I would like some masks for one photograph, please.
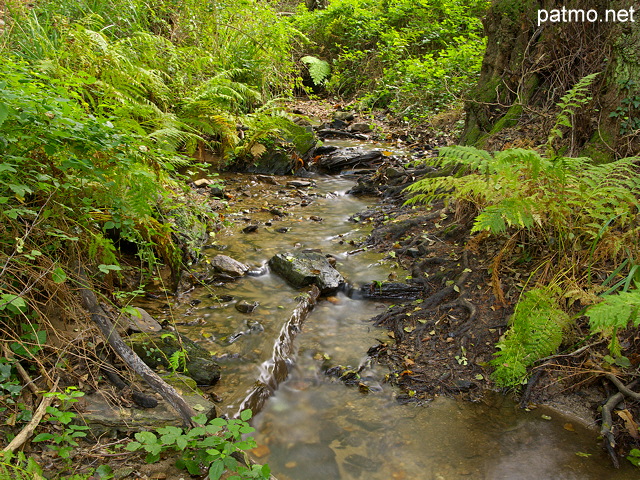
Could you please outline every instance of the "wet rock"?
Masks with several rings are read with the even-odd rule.
[[[369,124],[365,123],[355,123],[350,126],[349,126],[348,130],[352,132],[363,133],[369,133],[373,130]]]
[[[279,233],[285,233],[289,231],[291,229],[288,227],[280,227],[275,230],[275,231]]]
[[[273,215],[282,217],[287,215],[287,213],[282,210],[278,208],[274,207],[269,210],[269,214],[270,213]]]
[[[253,268],[252,268],[246,272],[248,276],[257,277],[265,275],[268,273],[268,267],[265,265],[257,267]]]
[[[119,432],[147,431],[170,425],[181,427],[183,422],[179,414],[164,400],[158,397],[158,405],[152,409],[126,408],[113,404],[113,399],[103,392],[98,391],[82,398],[83,408],[82,418],[90,428],[90,433],[97,437],[104,434],[113,435]],[[195,382],[186,376],[175,373],[160,376],[175,389],[196,412],[206,414],[208,418],[216,418],[216,408],[214,404],[198,394]],[[155,395],[149,387],[143,392],[148,395]],[[138,385],[143,388],[143,382]]]
[[[273,176],[265,175],[258,175],[257,174],[256,179],[261,182],[273,185],[279,185],[279,183]]]
[[[334,120],[339,120],[345,122],[349,122],[353,121],[355,117],[353,113],[352,112],[340,111],[336,111],[333,116]]]
[[[383,159],[384,155],[379,151],[362,152],[362,150],[348,150],[344,149],[322,158],[317,163],[317,168],[331,173],[335,173],[345,169],[352,169],[356,167],[368,167],[379,162]]]
[[[323,218],[315,215],[312,215],[308,218],[311,220],[316,222],[320,222],[324,219]]]
[[[339,148],[336,146],[323,145],[318,147],[314,150],[314,154],[317,155],[326,155],[335,152]]]
[[[257,302],[249,302],[245,300],[242,300],[237,303],[236,302],[235,308],[236,310],[242,313],[251,313],[258,307],[259,303]]]
[[[233,277],[240,277],[244,275],[249,269],[249,267],[228,256],[224,255],[216,255],[212,260],[211,258],[210,264],[215,270],[217,272],[229,275]]]
[[[248,226],[243,228],[242,231],[244,234],[256,232],[258,229],[258,225],[250,225]]]
[[[220,378],[220,367],[214,360],[208,351],[185,336],[178,333],[164,330],[158,332],[144,333],[138,333],[130,336],[126,341],[137,355],[152,369],[162,367],[166,369],[170,369],[169,358],[184,347],[186,354],[186,374],[190,377],[199,385],[214,385]]]
[[[147,312],[143,309],[138,307],[134,307],[140,315],[130,315],[128,319],[128,330],[132,332],[156,332],[162,330],[162,326]]]
[[[401,177],[405,175],[405,171],[403,169],[395,167],[389,167],[385,169],[385,174],[387,178],[392,179],[393,179]]]
[[[244,329],[237,332],[229,336],[227,340],[229,344],[235,343],[238,340],[243,336],[248,335],[260,333],[264,331],[264,326],[260,322],[256,321],[246,322]]]
[[[339,129],[344,129],[347,127],[348,123],[339,119],[335,119],[327,126],[332,129],[336,129],[341,130]]]
[[[272,271],[283,278],[294,287],[299,288],[313,284],[318,286],[322,293],[328,293],[334,291],[344,283],[344,279],[340,273],[330,265],[326,257],[320,253],[312,252],[301,252],[299,253],[291,253],[277,254],[269,260],[269,265]]]
[[[286,183],[287,186],[295,188],[305,188],[313,186],[313,182],[307,181],[297,180],[293,180]]]

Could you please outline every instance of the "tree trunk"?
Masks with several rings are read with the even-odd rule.
[[[526,2],[511,0],[494,0],[484,22],[487,44],[479,82],[466,105],[467,117],[461,143],[496,150],[511,146],[536,146],[544,143],[555,120],[556,106],[561,97],[584,76],[601,71],[591,88],[592,100],[578,111],[571,120],[573,127],[563,138],[563,153],[567,155],[588,155],[601,162],[639,152],[639,122],[632,119],[640,114],[638,106],[640,78],[640,12],[631,12],[629,2],[600,0],[579,0],[566,3],[555,0],[530,0]],[[560,22],[544,21],[544,12],[552,13],[554,9],[558,11]],[[628,21],[606,21],[606,10]],[[576,21],[569,22],[569,10],[577,10]],[[587,15],[593,16],[596,11],[598,16],[597,21],[589,21]]]

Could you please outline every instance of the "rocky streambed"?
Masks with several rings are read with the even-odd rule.
[[[424,304],[442,286],[455,284],[468,269],[476,272],[461,279],[459,288],[466,290],[473,275],[481,275],[476,263],[455,249],[460,230],[449,211],[407,214],[392,197],[423,172],[403,166],[409,158],[384,145],[346,144],[340,139],[318,159],[318,173],[297,178],[250,174],[224,174],[224,195],[217,190],[211,200],[231,224],[210,239],[203,261],[184,277],[175,302],[170,305],[150,299],[144,306],[154,317],[182,333],[209,352],[219,370],[220,379],[200,387],[208,401],[216,400],[218,413],[231,416],[248,406],[255,410],[258,447],[252,453],[259,463],[269,463],[279,480],[348,479],[448,479],[479,478],[635,479],[632,468],[611,469],[594,431],[577,418],[543,407],[523,409],[502,395],[486,391],[489,376],[485,368],[495,341],[506,327],[506,312],[497,312],[470,296],[478,306],[468,327],[471,312],[464,304],[447,306]],[[409,282],[424,272],[432,275],[430,282]],[[354,196],[347,193],[377,193],[387,197]],[[442,235],[442,225],[453,225]]]

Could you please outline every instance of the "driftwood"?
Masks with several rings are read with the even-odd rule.
[[[25,443],[33,433],[39,424],[47,409],[51,404],[55,398],[54,396],[43,397],[40,404],[34,413],[31,420],[27,424],[2,451],[6,452],[13,452]],[[58,382],[57,378],[50,393],[54,393],[57,388]]]
[[[330,172],[338,172],[347,168],[352,168],[358,166],[370,166],[371,164],[380,160],[384,157],[381,151],[373,151],[362,154],[354,155],[349,155],[344,152],[337,153],[333,155],[324,157],[319,160],[316,165],[318,168]]]
[[[80,288],[79,292],[83,306],[89,311],[92,320],[99,328],[110,345],[123,361],[139,375],[177,411],[186,426],[196,426],[192,419],[197,414],[186,402],[178,392],[161,378],[149,367],[125,344],[107,315],[99,304],[95,295],[88,287],[88,283],[84,274],[80,268]]]
[[[350,298],[361,298],[373,300],[413,300],[422,298],[425,293],[425,287],[421,285],[403,283],[399,282],[389,282],[375,283],[363,284],[358,290],[354,290],[349,293]]]
[[[279,336],[274,345],[272,357],[262,364],[260,377],[253,388],[243,400],[239,411],[249,408],[256,414],[262,407],[264,403],[275,391],[280,383],[285,380],[288,374],[289,365],[292,361],[292,356],[295,350],[293,343],[296,335],[300,330],[308,314],[314,307],[320,294],[318,287],[314,285],[308,292],[300,297],[299,302],[287,322],[283,325]]]

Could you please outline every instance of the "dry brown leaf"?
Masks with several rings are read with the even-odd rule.
[[[619,410],[615,412],[622,418],[625,423],[625,426],[629,434],[636,440],[640,439],[638,424],[634,420],[630,412],[626,410]]]

